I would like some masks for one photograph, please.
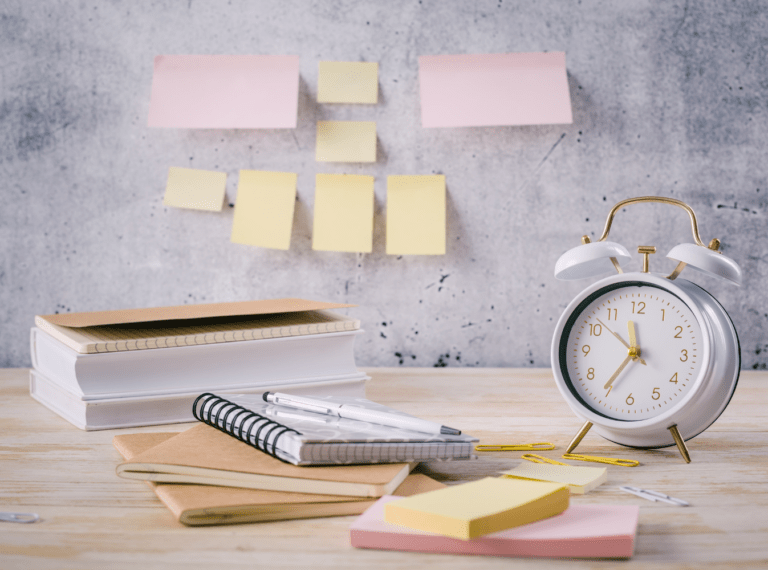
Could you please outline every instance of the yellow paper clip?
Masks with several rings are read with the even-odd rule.
[[[521,458],[535,463],[543,463],[555,465],[567,466],[567,464],[535,454],[523,454]]]
[[[639,461],[627,459],[589,456],[578,454],[569,454],[567,453],[562,456],[563,459],[584,461],[589,462],[593,462],[626,467],[634,467],[640,465]]]
[[[538,442],[540,443],[520,444],[510,444],[488,445],[475,445],[475,451],[484,451],[488,452],[493,451],[543,451],[556,449],[552,443],[546,442]]]

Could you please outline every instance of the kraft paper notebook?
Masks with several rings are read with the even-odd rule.
[[[471,540],[463,540],[411,529],[387,523],[384,517],[385,505],[400,499],[389,495],[380,499],[352,524],[350,530],[351,546],[359,548],[435,553],[484,555],[512,557],[580,558],[627,558],[632,557],[640,507],[634,505],[572,505],[561,514],[523,526],[494,533]]]
[[[566,486],[552,483],[488,477],[480,480],[461,484],[387,503],[384,510],[386,522],[410,528],[466,540],[544,519],[563,512],[569,506],[569,492]]]
[[[359,497],[379,497],[393,492],[405,479],[416,463],[401,463],[307,468],[288,464],[272,457],[208,425],[200,424],[117,466],[117,474],[124,478],[167,483],[190,483],[300,493],[330,494]]]
[[[187,484],[170,484],[147,482],[159,498],[180,522],[189,526],[242,523],[359,514],[372,505],[376,500],[336,495],[319,495]],[[139,433],[114,436],[113,445],[127,461],[174,437],[178,433]],[[393,494],[400,496],[408,496],[444,487],[444,485],[423,474],[410,474]]]
[[[35,316],[35,325],[54,338],[80,353],[86,354],[174,347],[315,334],[360,329],[359,320],[332,313],[329,309],[348,308],[354,305],[322,302],[291,298],[278,299],[89,312],[43,315]]]
[[[579,466],[561,465],[539,464],[526,461],[522,461],[516,468],[503,472],[505,477],[541,481],[548,481],[568,485],[571,493],[576,494],[584,494],[607,481],[607,468],[585,467]]]

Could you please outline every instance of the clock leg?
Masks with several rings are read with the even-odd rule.
[[[575,436],[570,443],[565,453],[571,453],[578,445],[585,436],[592,426],[593,424],[587,421],[583,425]]]
[[[668,428],[682,456],[686,463],[690,463],[691,459],[688,450],[682,437],[676,425],[674,425]]]

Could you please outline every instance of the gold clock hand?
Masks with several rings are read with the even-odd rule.
[[[640,357],[641,350],[637,343],[636,332],[634,322],[630,320],[628,323],[628,329],[630,340],[630,354],[634,359],[638,360],[641,364],[646,365],[645,361]]]
[[[606,326],[598,317],[597,321],[607,330],[629,350],[631,349],[631,346],[625,342],[623,338],[619,335]],[[642,365],[646,365],[646,363],[643,359],[638,356],[634,356]]]
[[[610,329],[598,318],[597,317],[597,321],[609,332],[614,336],[628,349],[630,348],[630,345],[626,343],[622,337]]]
[[[632,357],[628,355],[604,386],[604,390],[610,388],[613,383],[618,376],[632,359]]]

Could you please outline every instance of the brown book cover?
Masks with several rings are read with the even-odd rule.
[[[358,330],[360,326],[359,320],[332,313],[329,309],[347,308],[353,305],[287,298],[279,299],[92,312],[39,315],[35,317],[35,326],[79,353],[85,354],[162,348],[296,336]]]
[[[158,497],[181,523],[192,526],[203,525],[228,524],[332,516],[355,515],[364,512],[376,500],[336,495],[318,495],[203,485],[154,483],[147,481]],[[120,454],[128,461],[171,439],[179,433],[140,433],[114,436],[113,444]],[[409,496],[444,487],[444,485],[422,474],[410,474],[392,494],[402,496]]]
[[[117,475],[126,478],[168,483],[190,483],[304,493],[329,494],[363,497],[379,497],[393,492],[405,479],[416,463],[409,463],[333,466],[315,466],[301,467],[282,462],[216,429],[201,423],[136,456],[117,467]]]

